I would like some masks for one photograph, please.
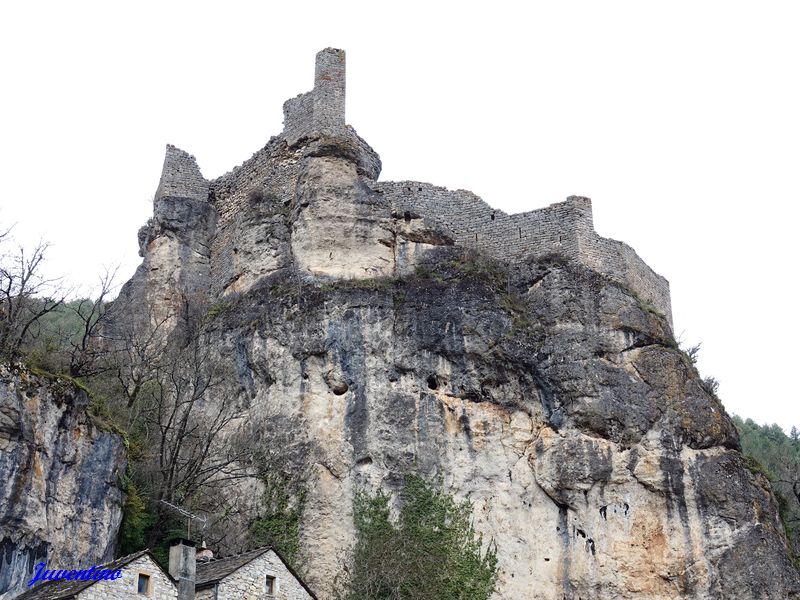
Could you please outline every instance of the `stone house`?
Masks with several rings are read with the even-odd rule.
[[[42,583],[35,583],[29,590],[17,597],[17,600],[120,600],[148,598],[152,600],[176,600],[178,596],[175,580],[161,568],[153,556],[147,549],[121,558],[104,565],[101,569],[112,571],[121,570],[123,576],[116,580],[105,580],[49,581]]]
[[[63,580],[38,583],[17,598],[17,600],[140,600],[146,598],[152,600],[272,600],[317,600],[316,596],[277,552],[268,546],[225,558],[212,559],[208,550],[202,550],[198,559],[194,543],[186,540],[175,540],[170,548],[169,572],[165,572],[147,549],[103,565],[102,569],[110,572],[121,571],[122,577],[116,580]]]
[[[237,600],[241,599],[316,600],[316,596],[276,551],[270,547],[262,547],[239,555],[197,563],[196,584],[196,600]]]

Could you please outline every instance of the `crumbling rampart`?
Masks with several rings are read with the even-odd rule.
[[[167,197],[180,198],[189,198],[195,200],[207,201],[209,188],[208,183],[202,175],[193,156],[169,143],[166,150],[162,173],[158,188],[155,195],[156,200]]]
[[[374,189],[389,200],[395,214],[421,217],[447,232],[459,245],[477,248],[499,259],[513,261],[555,253],[571,258],[628,287],[671,321],[671,308],[669,285],[666,279],[657,274],[626,244],[599,236],[594,230],[591,200],[585,197],[571,196],[566,201],[535,210],[511,215],[491,207],[478,196],[466,190],[451,190],[420,182],[405,181],[401,182],[378,182]]]

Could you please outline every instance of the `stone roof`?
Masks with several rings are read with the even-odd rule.
[[[60,580],[36,584],[29,590],[17,597],[16,600],[65,600],[77,597],[79,593],[97,582],[93,580],[86,580],[70,581]],[[159,564],[148,550],[143,550],[120,558],[98,567],[98,569],[115,571],[148,554],[155,564]]]
[[[287,569],[313,599],[317,600],[316,596],[308,587],[302,579],[278,552],[271,546],[263,546],[252,550],[232,556],[216,559],[204,562],[198,561],[196,567],[196,589],[208,588],[219,582],[250,562],[269,551],[273,552],[281,561]]]

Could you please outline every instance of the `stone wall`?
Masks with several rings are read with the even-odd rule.
[[[174,146],[167,144],[161,179],[156,194],[156,199],[167,197],[188,198],[205,201],[208,197],[208,183],[202,175],[194,157]]]
[[[299,139],[308,135],[312,128],[314,108],[314,101],[313,92],[306,92],[286,101],[283,106],[284,118],[284,129],[283,133],[290,145],[294,145]]]
[[[650,304],[658,312],[664,315],[672,326],[671,299],[668,281],[650,268],[636,253],[631,247],[622,242],[601,237],[592,230],[580,238],[580,261],[592,269],[617,281],[636,293],[641,299]]]
[[[142,573],[150,576],[151,594],[145,597],[156,600],[173,600],[177,598],[177,591],[175,585],[155,563],[149,556],[143,556],[122,568],[122,578],[111,581],[101,580],[81,592],[77,596],[79,600],[108,600],[141,599],[146,596],[138,594],[138,575]]]
[[[319,52],[316,57],[314,93],[314,131],[329,135],[341,131],[345,124],[346,72],[345,51],[338,49],[328,48]]]
[[[591,226],[591,205],[581,201],[570,201],[552,205],[543,209],[512,215],[493,208],[472,192],[461,190],[453,191],[422,182],[402,181],[377,183],[375,189],[389,200],[395,214],[402,217],[407,212],[411,218],[418,216],[447,231],[459,245],[477,248],[501,258],[519,258],[533,254],[559,252],[575,258],[578,252],[578,228]]]
[[[345,130],[345,98],[346,72],[345,51],[332,48],[327,48],[317,53],[314,86],[312,91],[301,94],[284,103],[284,136],[290,145],[294,145],[300,138],[316,135],[337,135]]]
[[[591,199],[572,195],[566,201],[528,212],[509,215],[491,207],[477,195],[465,190],[450,190],[425,183],[410,181],[376,183],[374,189],[388,199],[396,217],[421,218],[450,234],[459,246],[476,248],[502,260],[516,261],[531,257],[557,253],[582,263],[629,288],[667,317],[671,324],[671,305],[668,281],[657,274],[626,244],[601,237],[594,232]]]
[[[309,600],[313,598],[297,580],[273,551],[269,550],[263,554],[232,573],[217,584],[216,595],[213,587],[198,591],[196,595],[196,600],[239,600],[243,598],[278,600]],[[276,587],[274,595],[270,596],[266,594],[266,575],[274,576]]]
[[[301,149],[291,149],[283,138],[275,137],[269,143],[241,165],[211,182],[209,197],[217,212],[217,225],[211,248],[213,259],[211,267],[211,291],[214,296],[239,290],[245,282],[239,280],[244,270],[254,276],[267,274],[273,270],[287,264],[288,256],[284,256],[278,248],[271,248],[271,242],[283,235],[271,228],[273,224],[280,230],[280,224],[294,198],[300,160]],[[272,223],[275,216],[280,223]]]

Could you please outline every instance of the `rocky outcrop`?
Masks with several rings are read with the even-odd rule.
[[[163,324],[165,330],[170,330],[190,316],[186,313],[190,306],[207,306],[209,301],[211,241],[216,221],[216,210],[208,201],[209,185],[200,172],[194,157],[172,145],[168,145],[159,185],[153,201],[153,217],[138,232],[139,253],[144,259],[134,275],[122,288],[114,312],[129,317],[134,316],[138,321]]]
[[[473,501],[477,528],[496,542],[501,566],[497,598],[787,598],[800,592],[800,580],[789,562],[782,528],[767,481],[745,469],[735,430],[719,401],[707,393],[691,363],[674,345],[666,322],[625,289],[579,265],[554,259],[530,263],[512,272],[497,271],[498,264],[440,248],[421,277],[318,286],[290,273],[263,281],[212,323],[213,344],[238,360],[239,372],[252,389],[250,419],[266,428],[277,421],[290,428],[298,448],[296,466],[313,472],[303,530],[308,579],[314,589],[324,590],[342,568],[341,559],[353,541],[352,500],[357,488],[397,489],[409,470],[442,477],[448,489]]]
[[[377,183],[380,159],[344,122],[343,52],[329,49],[320,54],[315,90],[286,103],[286,129],[240,167],[206,185],[188,154],[167,159],[151,233],[143,236],[144,264],[123,295],[137,288],[151,315],[178,299],[217,304],[203,317],[204,339],[219,356],[234,363],[248,427],[280,434],[293,469],[311,473],[301,535],[307,580],[325,598],[353,542],[352,501],[358,489],[398,490],[407,471],[440,478],[456,496],[472,500],[476,528],[497,544],[499,563],[498,599],[770,599],[800,597],[800,579],[791,564],[773,496],[766,481],[746,468],[733,424],[672,337],[668,282],[648,268],[630,247],[594,234],[590,200],[582,197],[518,216],[499,213],[472,194],[411,182]],[[235,549],[241,542],[240,532],[230,531],[226,543]]]
[[[390,231],[390,211],[388,205],[361,183],[354,163],[338,157],[314,157],[306,160],[301,170],[297,185],[297,213],[292,240],[292,250],[298,268],[311,274],[350,278],[364,278],[393,275],[395,270],[394,248]]]
[[[40,377],[21,367],[10,369],[2,367],[0,373],[0,518],[0,598],[10,598],[23,591],[37,562],[45,562],[56,567],[90,566],[110,560],[114,555],[117,533],[122,517],[123,492],[121,486],[126,464],[126,452],[123,439],[87,412],[88,397],[85,392],[65,380]]]

